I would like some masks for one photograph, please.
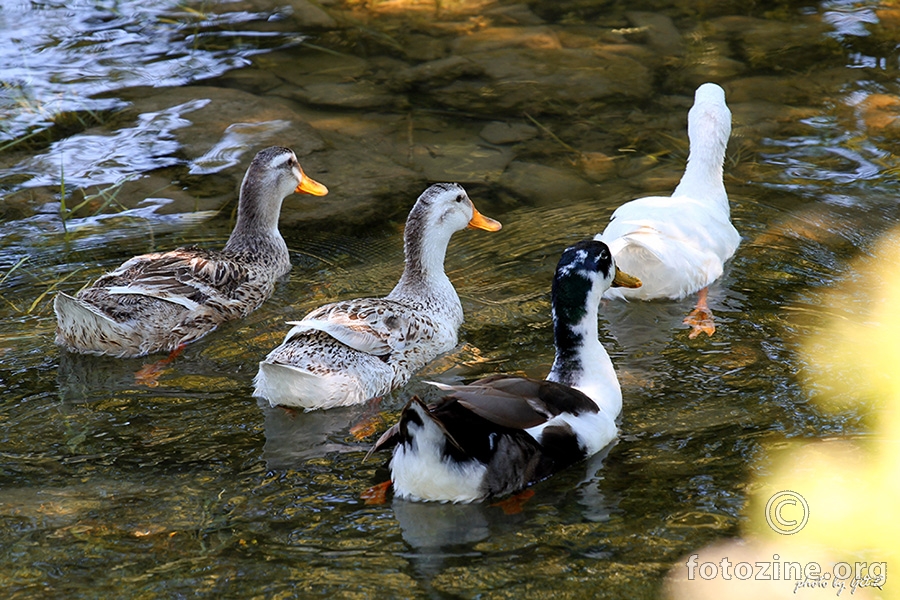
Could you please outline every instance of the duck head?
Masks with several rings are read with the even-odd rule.
[[[462,186],[456,183],[439,183],[430,186],[420,195],[407,220],[407,231],[414,230],[444,231],[450,235],[466,227],[494,231],[501,229],[501,224],[496,220],[483,216],[475,207]]]

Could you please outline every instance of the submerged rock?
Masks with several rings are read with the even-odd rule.
[[[319,83],[335,83],[353,81],[365,79],[371,68],[369,61],[365,59],[347,54],[326,52],[315,49],[310,49],[291,54],[283,53],[265,57],[266,69],[278,75],[286,87],[292,86],[301,87]]]
[[[497,183],[514,195],[526,199],[535,205],[550,205],[565,201],[588,199],[597,195],[598,189],[592,184],[584,180],[571,171],[536,163],[513,161],[500,178]]]
[[[485,16],[491,18],[493,22],[499,25],[507,25],[512,24],[526,26],[543,24],[544,20],[534,13],[527,4],[511,4],[489,9],[484,12]]]
[[[459,56],[453,56],[423,63],[411,68],[398,72],[394,81],[399,82],[399,87],[420,86],[431,88],[442,85],[446,85],[464,77],[475,77],[483,75],[484,69],[467,58]]]
[[[786,71],[802,71],[814,67],[822,68],[824,60],[835,59],[843,65],[843,52],[838,41],[827,35],[829,27],[818,18],[799,18],[784,22],[741,16],[726,16],[707,22],[712,35],[726,39],[735,47],[749,67],[756,69],[771,69],[777,72]]]
[[[299,28],[331,29],[338,26],[337,21],[325,10],[316,4],[307,0],[289,0],[288,5],[291,10],[291,19],[296,22]]]
[[[857,110],[869,136],[881,136],[896,140],[900,135],[900,97],[889,94],[870,94],[858,105]]]
[[[581,156],[579,162],[582,172],[588,179],[594,182],[602,182],[616,175],[616,165],[613,158],[601,152],[584,152]]]
[[[412,164],[430,181],[452,181],[461,183],[482,182],[496,180],[513,158],[513,152],[506,148],[484,145],[471,140],[458,140],[443,143],[429,144],[417,144],[412,151]]]
[[[484,78],[462,79],[432,92],[434,100],[450,107],[490,115],[524,111],[539,113],[545,112],[568,113],[589,109],[594,102],[613,101],[621,102],[627,99],[643,99],[650,95],[652,88],[652,73],[643,64],[629,57],[597,50],[555,48],[547,50],[531,48],[502,48],[466,55],[468,59],[482,68],[485,74]]]
[[[538,135],[538,129],[528,124],[498,121],[494,121],[485,126],[480,133],[480,137],[492,144],[506,144],[526,141],[533,138]]]
[[[405,97],[392,93],[368,81],[356,82],[315,83],[281,93],[287,97],[309,104],[344,108],[365,109],[377,108],[402,109],[409,105]]]
[[[657,52],[670,56],[679,56],[684,52],[682,35],[668,16],[658,13],[635,11],[625,12],[627,18],[639,31],[641,36],[646,38],[647,44]]]
[[[473,54],[505,48],[558,49],[562,47],[560,41],[552,27],[490,27],[461,37],[454,41],[451,47],[454,54],[459,55]]]

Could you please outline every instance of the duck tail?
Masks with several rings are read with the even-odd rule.
[[[253,396],[268,400],[271,406],[284,406],[302,408],[308,410],[341,406],[356,403],[356,399],[345,395],[336,394],[333,386],[328,380],[328,376],[319,375],[291,365],[261,361],[258,372],[254,379],[254,389]]]
[[[54,308],[57,318],[56,343],[71,351],[90,354],[117,356],[137,356],[122,340],[131,340],[133,334],[128,329],[108,316],[92,305],[60,291],[54,299]]]

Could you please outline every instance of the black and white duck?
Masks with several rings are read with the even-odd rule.
[[[607,245],[590,239],[565,249],[558,264],[552,286],[552,311],[556,356],[546,380],[496,374],[467,385],[433,384],[447,393],[437,402],[429,406],[414,396],[402,411],[399,421],[382,435],[370,452],[392,447],[391,474],[395,496],[410,500],[450,502],[472,502],[513,493],[603,449],[617,437],[616,419],[622,408],[622,395],[612,360],[598,339],[598,309],[602,293],[612,286],[638,287],[640,281],[618,270]]]

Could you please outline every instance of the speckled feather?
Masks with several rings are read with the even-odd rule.
[[[267,356],[266,362],[287,365],[320,376],[329,376],[334,381],[347,381],[347,392],[336,405],[350,404],[385,394],[407,382],[412,375],[436,356],[455,347],[461,318],[457,319],[458,298],[455,304],[428,303],[425,307],[414,308],[386,298],[364,298],[325,306],[312,312],[289,332],[282,344]],[[340,386],[336,386],[336,396],[340,396]],[[306,323],[314,323],[322,328],[315,328]]]

